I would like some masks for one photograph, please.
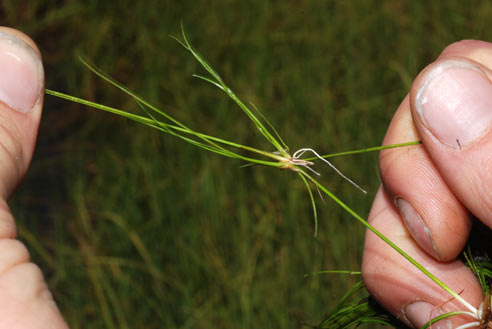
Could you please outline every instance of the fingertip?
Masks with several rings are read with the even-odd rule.
[[[23,33],[10,28],[0,27],[0,146],[0,196],[7,198],[25,173],[32,157],[41,115],[44,96],[44,71],[39,50],[33,41]]]
[[[22,32],[16,29],[8,27],[2,26],[0,26],[0,33],[5,33],[13,36],[21,40],[27,44],[41,57],[41,53],[37,45],[29,36]]]
[[[470,215],[449,189],[443,180],[424,147],[419,145],[408,147],[384,150],[380,152],[379,161],[380,175],[386,192],[392,203],[399,212],[403,223],[423,250],[436,259],[443,261],[452,260],[459,254],[466,242],[470,229]],[[421,139],[412,120],[408,95],[393,117],[383,142],[385,145]]]
[[[448,58],[456,57],[467,58],[475,61],[487,67],[492,67],[492,43],[480,40],[474,40],[468,39],[455,42],[446,47],[440,55],[439,54],[438,60]]]
[[[492,112],[490,108],[492,101],[492,85],[489,72],[477,63],[464,58],[447,58],[436,62],[429,66],[419,75],[411,89],[411,104],[417,128],[424,138],[424,142],[435,142],[447,147],[459,150],[475,142],[488,131],[492,123]]]
[[[366,234],[362,266],[362,273],[364,282],[369,292],[388,310],[408,325],[421,325],[423,320],[427,320],[441,312],[447,312],[466,309],[458,300],[452,298],[439,286],[374,234],[368,230]],[[440,262],[431,257],[419,247],[404,226],[399,218],[399,214],[394,207],[391,200],[381,188],[377,194],[369,216],[369,221],[373,226],[430,272],[438,278],[470,304],[478,306],[483,298],[481,288],[473,274],[463,263],[457,260],[446,262]],[[428,304],[427,313],[423,315],[416,311],[422,307],[406,308],[416,302],[424,302]],[[451,318],[453,325],[467,321],[463,318]]]
[[[44,71],[39,50],[35,45],[32,40],[22,33],[12,29],[6,28],[0,28],[0,73],[0,100],[10,108],[19,112],[25,113],[34,110],[42,101],[44,93]]]
[[[476,217],[485,222],[488,226],[492,228],[492,199],[489,195],[492,188],[492,177],[490,173],[490,151],[492,147],[492,71],[480,63],[465,57],[443,57],[427,67],[416,79],[410,93],[410,101],[412,114],[415,125],[429,156],[448,186],[456,196]],[[491,64],[492,64],[492,51],[489,52]]]

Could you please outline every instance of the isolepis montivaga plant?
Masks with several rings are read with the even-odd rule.
[[[248,165],[262,165],[287,170],[297,175],[306,187],[312,205],[315,236],[318,229],[318,218],[314,191],[326,195],[364,226],[375,234],[448,293],[451,297],[459,301],[466,310],[443,314],[431,320],[422,328],[426,328],[441,319],[457,315],[468,315],[472,320],[456,329],[464,329],[479,325],[483,328],[492,328],[489,295],[484,307],[478,310],[421,265],[409,255],[377,230],[322,184],[319,179],[320,175],[314,166],[319,161],[331,167],[334,171],[360,190],[365,192],[362,188],[343,174],[326,159],[331,157],[377,151],[385,149],[418,145],[421,141],[411,141],[395,144],[333,154],[321,155],[311,147],[305,147],[292,152],[274,127],[257,108],[254,104],[247,104],[240,99],[206,60],[191,45],[181,24],[181,38],[172,37],[200,63],[207,75],[197,74],[193,76],[214,86],[231,98],[248,118],[258,133],[269,142],[275,151],[267,151],[202,133],[191,128],[150,103],[107,75],[86,59],[81,58],[82,63],[90,70],[103,79],[133,98],[142,111],[140,115],[107,106],[55,91],[46,89],[47,94],[118,115],[145,125],[171,135],[200,148],[227,157],[237,159]],[[363,285],[360,281],[342,299],[325,321],[316,327],[323,328],[348,328],[366,322],[394,325],[394,320],[372,306],[366,297],[347,304],[349,298],[362,289]],[[481,273],[478,268],[488,270],[487,277],[492,273],[492,267],[481,266],[471,262],[475,268],[475,273]],[[304,156],[311,153],[311,157]]]

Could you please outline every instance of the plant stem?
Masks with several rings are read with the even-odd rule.
[[[312,182],[323,192],[368,229],[375,234],[408,261],[438,285],[450,295],[457,300],[469,310],[475,314],[478,310],[470,304],[457,293],[455,292],[430,272],[421,265],[413,258],[399,247],[380,232],[354,211],[347,205],[311,176],[300,168],[298,168],[300,172],[308,178]]]
[[[53,96],[98,109],[125,117],[129,119],[160,130],[169,129],[183,133],[197,136],[209,140],[255,153],[276,160],[275,162],[262,160],[254,158],[246,157],[230,151],[220,154],[235,158],[239,158],[245,161],[261,165],[277,167],[281,167],[280,161],[285,159],[281,156],[273,153],[260,150],[247,146],[232,142],[222,139],[197,132],[188,128],[167,124],[138,115],[107,106],[55,91],[49,89],[45,89],[45,93]],[[234,154],[234,156],[229,156],[228,153]],[[166,130],[165,132],[170,132]]]
[[[325,159],[329,158],[342,156],[359,154],[376,151],[380,151],[382,150],[395,148],[411,146],[416,145],[420,145],[422,141],[412,141],[410,142],[400,143],[380,146],[367,148],[358,150],[346,151],[337,153],[333,153],[325,155],[320,156]],[[310,158],[305,158],[305,160],[309,161],[313,161],[319,159],[316,157],[312,157]]]

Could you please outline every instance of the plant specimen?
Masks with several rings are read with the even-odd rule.
[[[292,152],[273,126],[254,104],[247,105],[231,90],[221,77],[203,57],[191,46],[182,27],[182,39],[174,38],[182,46],[198,61],[209,75],[193,75],[218,88],[234,101],[253,124],[257,131],[268,141],[275,151],[267,151],[202,133],[189,127],[143,99],[104,73],[86,60],[81,59],[84,65],[97,75],[133,98],[144,114],[139,115],[92,102],[51,90],[45,90],[48,94],[122,116],[174,136],[202,149],[246,162],[246,165],[263,165],[291,171],[296,174],[306,187],[311,201],[316,235],[318,228],[318,217],[313,187],[320,194],[328,196],[360,223],[375,234],[438,285],[453,298],[460,302],[466,310],[443,314],[429,321],[423,328],[427,328],[439,320],[456,315],[467,315],[473,320],[457,328],[462,329],[478,326],[482,328],[492,328],[490,294],[486,294],[486,300],[478,310],[421,265],[409,255],[376,229],[324,186],[318,179],[319,173],[313,168],[317,161],[328,165],[337,173],[357,188],[365,192],[361,187],[344,175],[327,160],[332,157],[380,150],[399,147],[407,147],[420,144],[419,140],[415,141],[320,156],[313,148],[303,148]],[[346,300],[364,287],[360,281],[343,297],[330,315],[319,327],[332,328],[347,328],[365,322],[395,324],[391,318],[380,313],[366,300],[359,300],[354,304],[345,304]],[[478,264],[468,255],[468,264],[477,275],[482,277],[481,283],[486,287],[486,279],[492,276],[486,273],[487,266]],[[303,157],[310,152],[313,157]]]

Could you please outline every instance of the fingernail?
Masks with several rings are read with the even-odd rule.
[[[405,305],[404,313],[406,317],[409,321],[415,328],[419,328],[428,322],[433,318],[442,314],[443,312],[437,307],[429,303],[420,301]],[[439,329],[451,329],[452,327],[451,321],[448,319],[444,319],[432,324],[432,328]]]
[[[421,217],[408,201],[398,197],[395,201],[397,208],[398,208],[407,228],[413,237],[421,247],[423,249],[428,253],[437,259],[439,259],[439,257],[432,239],[431,233],[429,229]]]
[[[0,32],[0,101],[16,111],[23,112],[29,112],[40,101],[44,82],[44,72],[40,57],[26,42],[8,33]]]
[[[441,63],[427,73],[423,85],[418,92],[415,100],[416,108],[424,124],[435,137],[442,143],[456,149],[460,149],[476,140],[486,132],[492,123],[492,83],[480,68],[468,62],[456,60],[449,60]]]

